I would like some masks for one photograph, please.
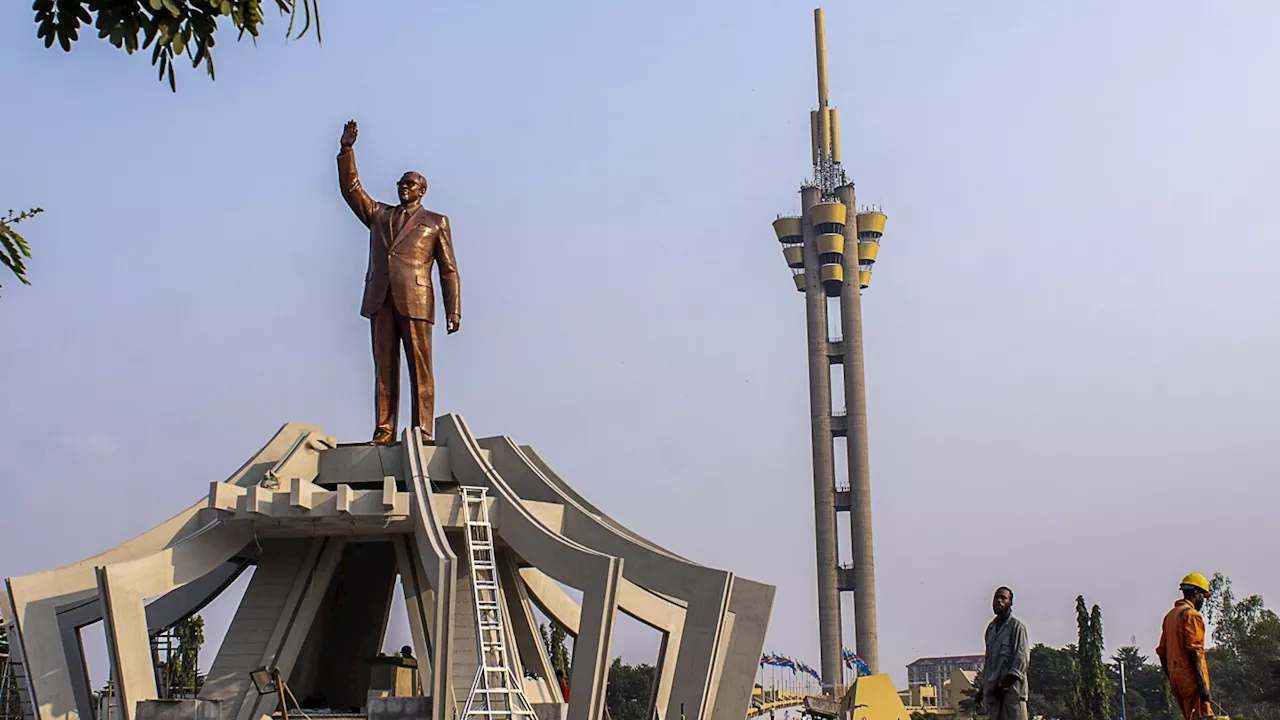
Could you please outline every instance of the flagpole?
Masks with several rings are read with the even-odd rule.
[[[1119,664],[1121,687],[1121,720],[1127,720],[1126,693],[1126,681],[1125,666],[1122,659]]]

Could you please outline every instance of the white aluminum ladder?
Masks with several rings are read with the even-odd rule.
[[[532,720],[535,715],[510,665],[503,616],[503,600],[500,589],[492,529],[488,519],[486,487],[460,487],[464,516],[477,641],[479,664],[461,720]]]

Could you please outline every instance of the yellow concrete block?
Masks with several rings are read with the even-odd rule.
[[[910,720],[910,716],[887,673],[858,678],[851,693],[853,697],[851,720]]]

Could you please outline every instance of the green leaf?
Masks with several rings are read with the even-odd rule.
[[[80,38],[78,29],[82,24],[94,27],[96,37],[131,55],[140,48],[152,48],[152,64],[157,66],[158,80],[164,81],[167,76],[171,91],[176,91],[176,71],[172,61],[177,54],[185,54],[196,68],[205,62],[211,79],[215,77],[213,49],[220,17],[230,17],[239,39],[250,38],[255,44],[263,23],[264,0],[32,0],[37,38],[49,49],[56,43],[67,53]],[[284,36],[288,39],[301,38],[309,32],[314,23],[317,42],[323,43],[318,0],[275,0],[274,4],[281,13],[290,16]],[[303,22],[297,23],[300,1]],[[294,34],[295,23],[302,28]]]
[[[26,275],[26,267],[23,259],[32,257],[30,246],[23,236],[16,232],[13,226],[42,212],[42,208],[35,208],[16,215],[11,209],[6,216],[0,219],[0,264],[7,268],[25,285],[31,284]]]

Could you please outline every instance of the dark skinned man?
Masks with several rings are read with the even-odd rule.
[[[985,635],[985,656],[982,685],[979,698],[992,720],[1027,720],[1027,699],[1028,695],[1027,674],[1030,657],[1030,649],[1026,626],[1012,615],[1013,591],[1006,587],[1001,587],[994,593],[992,606],[995,617],[987,627]]]
[[[1183,596],[1166,615],[1163,621],[1160,641],[1156,651],[1163,670],[1170,684],[1173,696],[1183,713],[1185,720],[1212,716],[1209,678],[1204,654],[1205,622],[1200,612],[1210,592],[1209,583],[1203,575],[1193,572],[1181,581],[1180,588]]]
[[[449,335],[460,328],[460,294],[458,274],[448,217],[422,208],[420,202],[427,190],[427,181],[417,172],[406,172],[397,183],[399,205],[392,206],[372,200],[359,181],[353,148],[359,132],[354,120],[344,126],[338,160],[340,191],[355,215],[369,230],[369,259],[360,314],[371,320],[372,349],[374,358],[376,424],[373,443],[393,443],[398,419],[401,345],[407,358],[412,390],[412,426],[420,427],[425,437],[431,437],[434,412],[434,381],[432,367],[432,329],[435,318],[435,299],[432,281],[433,266],[437,261]]]

